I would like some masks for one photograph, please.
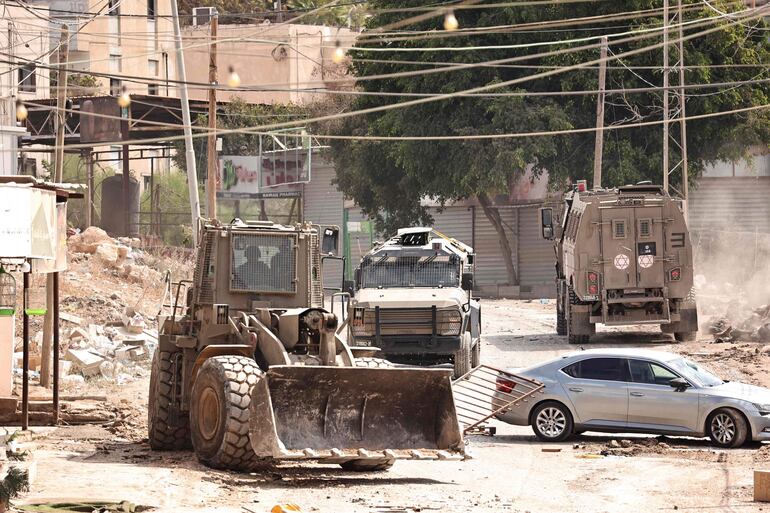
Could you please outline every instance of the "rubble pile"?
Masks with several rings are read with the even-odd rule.
[[[732,343],[740,341],[766,343],[770,343],[770,305],[763,305],[748,312],[741,315],[735,315],[719,316],[712,321],[709,329],[714,338],[714,342],[719,343]],[[734,319],[740,319],[737,323]]]
[[[104,268],[116,270],[119,276],[131,282],[140,283],[145,283],[149,281],[160,281],[162,275],[157,271],[143,264],[144,254],[140,248],[141,243],[140,239],[124,237],[113,239],[102,229],[91,226],[81,233],[73,235],[68,238],[68,246],[71,252],[94,256],[92,262]]]
[[[156,330],[148,328],[142,315],[127,307],[123,322],[112,322],[104,326],[89,323],[87,329],[77,326],[70,330],[67,339],[67,348],[63,351],[65,362],[70,362],[72,374],[62,379],[73,381],[80,381],[85,378],[100,377],[122,384],[146,375],[149,361],[157,346],[158,335]]]

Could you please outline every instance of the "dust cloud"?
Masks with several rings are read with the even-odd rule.
[[[770,234],[758,232],[745,232],[721,230],[695,232],[691,235],[694,251],[695,283],[701,329],[714,331],[715,324],[722,328],[728,325],[745,330],[754,331],[767,322],[766,306],[770,303]]]

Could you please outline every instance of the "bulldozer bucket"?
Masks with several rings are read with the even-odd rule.
[[[464,455],[464,444],[456,413],[451,387],[451,371],[434,369],[371,368],[310,366],[273,366],[253,388],[251,406],[250,439],[257,456],[279,459],[311,459],[334,463],[364,459],[461,459]]]

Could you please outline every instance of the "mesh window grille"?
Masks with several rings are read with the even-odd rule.
[[[231,290],[235,291],[292,293],[296,291],[296,237],[292,235],[266,234],[232,234],[232,261]]]
[[[639,233],[640,237],[650,237],[651,235],[651,221],[647,219],[642,219],[644,220],[640,220],[640,224]]]
[[[370,288],[409,287],[456,287],[459,283],[460,264],[459,260],[446,256],[433,256],[411,257],[388,256],[380,257],[376,256],[362,263],[362,286]]]

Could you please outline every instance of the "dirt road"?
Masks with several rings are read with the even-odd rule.
[[[32,489],[25,502],[58,500],[62,498],[124,500],[155,507],[162,511],[239,511],[268,512],[276,503],[297,503],[303,511],[350,512],[444,511],[449,512],[589,512],[690,511],[762,511],[761,507],[751,502],[753,468],[770,467],[770,447],[751,446],[741,450],[713,450],[702,440],[587,434],[557,445],[536,442],[530,429],[496,423],[497,436],[470,436],[469,447],[475,458],[465,462],[400,462],[386,473],[350,473],[336,466],[284,464],[268,472],[245,474],[211,471],[198,464],[191,453],[151,453],[145,439],[147,382],[141,381],[108,390],[114,405],[130,413],[128,424],[114,433],[104,427],[61,427],[35,440]],[[553,302],[485,301],[483,362],[500,367],[517,367],[535,363],[575,348],[554,334]],[[703,341],[673,346],[671,338],[656,332],[638,330],[628,333],[602,332],[590,346],[648,346],[685,352],[733,378],[763,384],[769,357],[755,352],[753,347],[714,345]],[[628,448],[601,456],[611,440],[624,440]],[[542,452],[543,447],[561,447],[561,452]]]

